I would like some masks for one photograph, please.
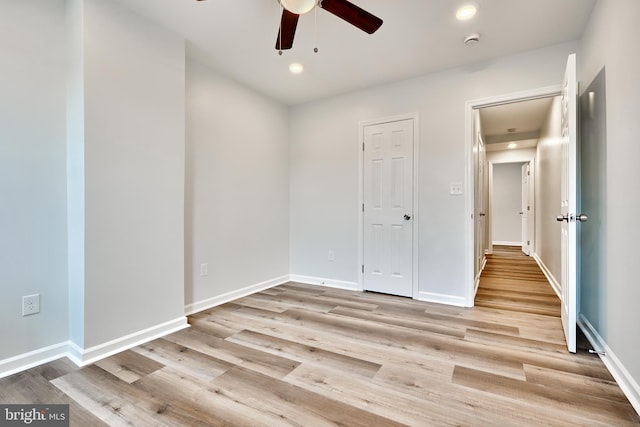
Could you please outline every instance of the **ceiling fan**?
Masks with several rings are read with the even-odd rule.
[[[281,4],[283,8],[280,26],[275,48],[280,51],[292,48],[299,16],[310,11],[317,6],[333,14],[369,34],[373,34],[382,25],[383,20],[377,17],[352,3],[346,0],[278,0]]]

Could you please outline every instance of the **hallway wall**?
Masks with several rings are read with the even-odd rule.
[[[536,233],[534,252],[555,280],[556,286],[560,283],[561,273],[561,261],[560,240],[561,232],[560,223],[555,220],[556,216],[562,211],[560,202],[561,198],[560,192],[561,174],[561,97],[555,97],[552,103],[546,119],[541,130],[537,148],[536,161],[535,189],[536,211],[535,217]]]

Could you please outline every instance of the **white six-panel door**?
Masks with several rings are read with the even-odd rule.
[[[561,229],[561,272],[562,290],[561,311],[562,323],[569,352],[576,352],[577,291],[576,270],[576,256],[577,248],[576,244],[577,154],[577,84],[576,55],[569,55],[563,83],[561,128],[562,132],[561,211],[557,219],[562,222]]]
[[[530,194],[529,192],[530,186],[529,182],[530,178],[530,163],[528,162],[522,165],[521,198],[521,209],[520,213],[521,217],[521,237],[522,241],[521,248],[523,253],[530,256],[530,247],[529,224],[530,202]]]
[[[363,217],[363,281],[365,290],[404,296],[413,296],[413,157],[414,125],[412,119],[367,125],[363,130],[364,142],[363,193],[364,210]]]

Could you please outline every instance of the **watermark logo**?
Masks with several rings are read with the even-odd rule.
[[[49,427],[69,427],[69,404],[64,404],[39,405],[27,404],[23,405],[19,404],[14,404],[6,405],[0,404],[0,427],[28,426]]]

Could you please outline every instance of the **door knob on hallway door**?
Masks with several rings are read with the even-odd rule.
[[[569,222],[569,218],[568,214],[564,214],[566,215],[558,215],[556,218],[557,221],[560,222],[565,221]]]
[[[411,216],[407,214],[404,215],[404,220],[408,220],[407,221],[411,219]]]
[[[587,222],[588,220],[588,216],[584,214],[580,214],[576,216],[576,220],[580,222]]]

